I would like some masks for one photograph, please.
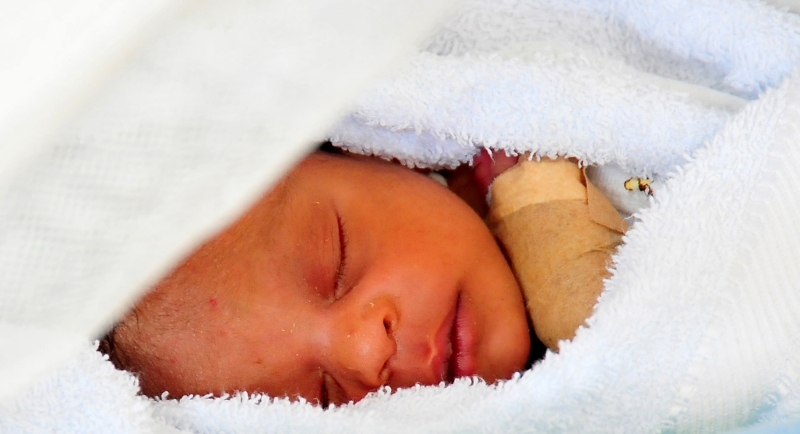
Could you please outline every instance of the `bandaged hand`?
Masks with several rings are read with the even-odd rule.
[[[487,222],[505,251],[524,294],[526,304],[537,336],[550,349],[557,350],[559,341],[572,338],[577,330],[593,312],[594,305],[603,288],[603,280],[610,275],[608,268],[613,253],[622,240],[622,235],[627,228],[626,223],[604,196],[588,181],[583,171],[576,162],[563,158],[532,161],[526,155],[519,158],[520,162],[514,166],[512,157],[495,155],[493,160],[476,160],[476,178],[491,186],[491,202]]]

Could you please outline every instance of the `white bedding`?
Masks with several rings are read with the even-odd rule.
[[[664,182],[649,208],[641,212],[615,258],[615,269],[588,325],[572,341],[519,377],[497,385],[460,379],[455,385],[380,392],[359,403],[325,411],[305,403],[247,395],[150,400],[137,395],[134,377],[112,369],[87,340],[66,365],[0,405],[0,432],[291,432],[716,432],[753,424],[800,420],[800,266],[800,188],[800,55],[800,18],[757,1],[609,1],[485,0],[468,2],[427,41],[426,49],[356,99],[349,114],[326,135],[340,146],[424,166],[446,166],[465,161],[480,147],[576,156],[590,164],[614,164],[636,175],[648,175]]]

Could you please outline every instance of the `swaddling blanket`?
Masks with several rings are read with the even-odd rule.
[[[393,393],[385,389],[357,404],[324,411],[307,403],[244,395],[223,398],[189,397],[178,400],[149,400],[136,395],[133,377],[111,369],[90,344],[71,364],[0,410],[0,431],[48,430],[74,426],[105,432],[464,432],[585,432],[719,431],[755,422],[800,419],[800,276],[796,263],[800,255],[800,192],[797,188],[800,153],[800,73],[789,74],[800,60],[800,21],[759,2],[734,1],[609,2],[487,1],[469,3],[429,41],[428,50],[359,100],[351,114],[328,135],[337,145],[422,166],[451,166],[468,160],[478,147],[574,156],[590,164],[615,164],[632,173],[665,180],[650,208],[641,212],[615,258],[614,269],[587,328],[580,329],[575,339],[518,377],[494,386],[465,378],[450,386],[419,387]],[[755,99],[740,109],[736,99],[704,88]],[[653,79],[651,73],[683,82]],[[105,420],[102,429],[89,421]]]

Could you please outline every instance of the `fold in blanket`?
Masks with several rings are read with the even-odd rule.
[[[532,151],[538,156],[554,156],[562,154],[595,164],[616,163],[637,176],[665,175],[723,125],[731,111],[727,106],[706,105],[688,97],[686,93],[654,85],[630,67],[608,60],[594,61],[573,47],[574,55],[566,60],[552,57],[548,51],[537,53],[528,61],[491,56],[439,57],[424,52],[406,69],[382,83],[362,99],[352,115],[330,133],[331,142],[348,150],[396,159],[410,166],[431,167],[452,167],[467,162],[482,146],[511,152]]]

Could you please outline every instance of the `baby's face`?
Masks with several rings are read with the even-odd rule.
[[[525,365],[531,343],[521,293],[509,267],[485,225],[473,211],[450,191],[424,176],[392,164],[372,160],[317,153],[306,158],[286,178],[233,225],[201,247],[155,287],[118,326],[115,338],[121,364],[139,373],[143,392],[153,396],[167,390],[172,396],[239,391],[265,392],[272,396],[302,397],[314,402],[342,403],[358,399],[386,384],[394,388],[451,381],[456,377],[478,375],[490,382],[509,377]]]

